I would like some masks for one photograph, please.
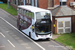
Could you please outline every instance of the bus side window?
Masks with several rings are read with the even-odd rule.
[[[21,26],[22,22],[21,21],[23,20],[19,18],[19,23]]]
[[[20,8],[19,7],[18,14],[20,12]]]
[[[20,8],[18,8],[18,13],[20,13]]]
[[[29,11],[26,10],[26,16],[28,16]]]
[[[32,18],[31,12],[29,12],[29,17]]]
[[[23,21],[20,17],[19,22],[19,23],[22,27],[23,25]]]
[[[21,9],[21,12],[24,16],[23,12],[24,13],[23,9]]]
[[[21,13],[21,8],[20,11],[19,13]]]
[[[24,10],[24,15],[26,15],[26,10]]]
[[[34,18],[34,13],[31,13],[33,20]]]
[[[19,12],[19,8],[17,8],[17,12]]]

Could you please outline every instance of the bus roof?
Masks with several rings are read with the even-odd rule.
[[[50,10],[48,10],[36,7],[28,5],[21,5],[17,7],[28,10],[32,12],[37,12],[46,11],[50,12]]]

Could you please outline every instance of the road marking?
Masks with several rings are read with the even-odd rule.
[[[18,40],[18,42],[23,43],[25,41],[22,40]]]
[[[50,43],[48,42],[40,42],[43,43]]]
[[[45,50],[45,48],[44,48],[40,45],[27,36],[20,31],[15,27],[3,18],[1,17],[0,16],[1,19],[5,21],[5,22],[11,26],[23,35],[30,40],[39,47],[43,50]]]
[[[15,47],[8,39],[7,41],[15,48]]]
[[[15,39],[19,40],[20,38],[19,37],[15,37]]]
[[[9,34],[13,35],[14,34],[10,32]]]
[[[16,37],[17,36],[13,34],[12,36]]]
[[[0,48],[6,47],[4,46],[0,46]]]
[[[10,31],[5,31],[8,33]]]
[[[5,35],[4,35],[0,32],[0,33],[5,39]]]
[[[20,45],[28,45],[28,43],[23,43]]]
[[[54,47],[54,45],[48,45],[48,47]]]
[[[26,49],[31,49],[31,47],[26,47]]]

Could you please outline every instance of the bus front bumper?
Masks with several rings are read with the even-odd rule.
[[[49,35],[37,35],[37,38],[36,36],[35,40],[44,39],[50,38],[51,40],[52,36],[53,35],[47,34]]]

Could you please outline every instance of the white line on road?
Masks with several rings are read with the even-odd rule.
[[[0,33],[5,39],[5,35],[4,35],[0,32]]]
[[[28,45],[28,43],[21,43],[21,45]]]
[[[31,47],[26,47],[26,49],[31,49]]]
[[[7,41],[15,48],[15,47],[8,39]]]
[[[39,47],[43,50],[45,50],[45,48],[44,48],[40,45],[27,36],[20,31],[15,27],[7,21],[1,17],[0,16],[1,19],[5,21],[5,22],[11,26],[19,32],[30,40]]]

